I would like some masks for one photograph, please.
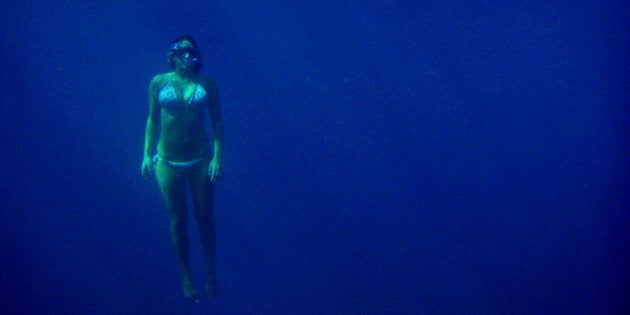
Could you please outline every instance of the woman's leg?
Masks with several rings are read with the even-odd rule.
[[[193,300],[197,300],[197,294],[194,286],[192,280],[189,261],[189,245],[187,223],[186,201],[185,190],[185,176],[167,164],[168,163],[159,160],[156,169],[156,176],[169,217],[170,225],[170,229],[177,256],[178,262],[182,270],[184,295]]]
[[[207,159],[198,164],[189,174],[189,184],[193,199],[196,219],[199,227],[200,237],[204,254],[206,259],[206,274],[207,278],[206,287],[208,297],[211,298],[214,296],[216,289],[215,276],[214,257],[216,245],[216,238],[215,227],[213,217],[213,184],[210,180],[207,171],[210,159]]]

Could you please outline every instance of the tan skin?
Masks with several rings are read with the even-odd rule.
[[[188,183],[192,196],[195,215],[198,224],[203,251],[206,258],[206,293],[210,299],[214,296],[216,289],[214,270],[215,230],[212,216],[213,204],[213,185],[221,176],[221,153],[223,133],[220,106],[216,84],[211,80],[196,73],[183,62],[183,56],[174,55],[173,59],[175,68],[174,72],[156,75],[151,82],[149,89],[149,117],[147,122],[142,173],[145,178],[150,178],[154,170],[169,216],[171,234],[179,264],[182,270],[184,295],[197,303],[198,297],[192,279],[188,255],[189,249],[185,187]],[[194,92],[196,84],[202,86],[207,92],[207,109],[213,126],[213,150],[211,151],[204,125],[204,112],[184,107],[163,109],[158,102],[158,95],[161,89],[170,82],[180,99],[188,100]],[[191,161],[202,158],[202,162],[193,167],[189,172],[182,173],[160,159],[154,164],[151,158],[157,141],[157,153],[161,158],[171,161]],[[179,43],[180,47],[194,46],[188,41],[184,40]],[[158,126],[160,138],[156,139],[158,135]]]

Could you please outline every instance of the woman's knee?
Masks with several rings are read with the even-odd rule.
[[[193,194],[193,198],[196,218],[199,220],[211,219],[213,211],[213,192],[211,188],[205,187],[197,187],[197,190]]]

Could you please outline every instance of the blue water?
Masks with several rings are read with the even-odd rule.
[[[25,0],[0,3],[1,49],[0,123],[1,207],[1,305],[3,313],[22,314],[601,314],[629,312],[630,221],[628,213],[630,130],[629,100],[630,46],[628,6],[624,1],[462,1],[304,1],[138,1],[71,1]],[[147,87],[152,76],[168,70],[164,57],[171,40],[180,33],[195,36],[204,55],[204,73],[217,81],[221,94],[225,128],[225,176],[216,189],[218,298],[192,306],[182,295],[178,269],[169,236],[167,217],[155,182],[142,180],[140,169],[148,104]],[[203,262],[195,227],[191,224],[193,276],[201,287]]]

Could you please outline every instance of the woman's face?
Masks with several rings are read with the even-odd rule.
[[[175,47],[173,50],[176,67],[185,68],[183,69],[192,68],[199,63],[201,55],[199,51],[191,42],[187,40],[183,40],[175,45]]]

